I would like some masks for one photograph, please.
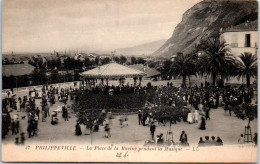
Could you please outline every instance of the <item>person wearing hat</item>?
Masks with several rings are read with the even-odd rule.
[[[156,127],[154,123],[154,122],[153,120],[150,127],[151,137],[152,135],[152,140],[154,140],[154,133],[156,129]]]

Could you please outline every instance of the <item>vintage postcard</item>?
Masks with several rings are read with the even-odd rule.
[[[2,7],[2,149],[2,161],[7,162],[216,162],[257,162],[258,128],[257,74],[258,62],[258,1],[248,0],[85,0],[3,0]]]

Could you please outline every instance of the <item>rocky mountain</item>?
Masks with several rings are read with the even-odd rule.
[[[147,43],[132,47],[126,48],[124,48],[116,49],[116,54],[121,54],[125,56],[139,56],[144,54],[145,55],[149,55],[151,54],[163,45],[166,41],[166,39],[162,39],[162,40],[155,41]]]
[[[228,0],[220,0],[216,1],[210,0],[205,0],[195,5],[184,13],[181,21],[176,27],[171,37],[167,40],[165,44],[163,45],[150,56],[157,57],[163,57],[168,58],[173,55],[175,55],[179,52],[183,52],[184,54],[189,53],[193,51],[197,42],[198,44],[201,39],[209,36],[220,31],[220,29],[225,29],[243,23],[247,21],[253,21],[257,20],[258,10],[258,2],[254,1]]]

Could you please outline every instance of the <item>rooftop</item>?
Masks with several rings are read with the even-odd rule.
[[[9,65],[2,65],[2,76],[6,76],[8,77],[12,75],[15,76],[19,76],[28,75],[32,73],[35,68],[35,67],[29,64],[11,64]]]
[[[111,63],[100,66],[97,67],[91,70],[81,73],[82,76],[90,78],[117,78],[128,77],[132,77],[143,76],[147,74],[142,71],[140,71],[136,69],[130,68],[130,67],[119,64],[113,62]]]
[[[142,64],[137,64],[133,65],[129,65],[130,68],[133,68],[138,70],[141,71],[145,72],[147,75],[144,77],[152,77],[159,76],[161,73],[154,69],[147,66],[145,66]]]
[[[229,28],[224,30],[224,32],[232,32],[247,31],[257,31],[258,29],[258,21],[256,20],[254,21],[249,21],[239,24],[235,26],[233,26]]]

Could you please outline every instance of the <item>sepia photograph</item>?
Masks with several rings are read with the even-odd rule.
[[[258,158],[258,41],[258,1],[252,0],[88,0],[3,0],[2,5],[2,141],[2,161],[7,162],[186,162],[257,162]]]

